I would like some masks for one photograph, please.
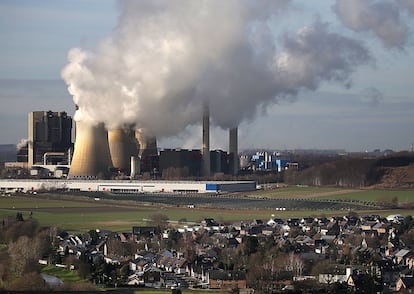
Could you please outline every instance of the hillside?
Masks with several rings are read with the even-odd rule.
[[[414,155],[411,153],[398,153],[391,156],[376,158],[357,157],[347,158],[315,165],[299,171],[290,171],[286,172],[284,179],[287,184],[297,184],[317,186],[331,186],[351,188],[373,187],[384,189],[409,189],[414,188]]]
[[[414,164],[410,164],[412,165],[407,166],[388,168],[385,171],[380,183],[376,184],[374,188],[389,189],[414,189]]]

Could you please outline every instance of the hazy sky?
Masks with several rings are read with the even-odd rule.
[[[198,100],[192,96],[211,95],[218,98],[211,100],[213,127],[210,147],[227,149],[227,127],[234,123],[239,124],[239,148],[305,149],[310,148],[356,151],[379,149],[408,150],[414,141],[414,41],[414,0],[338,0],[310,1],[306,0],[236,1],[192,1],[192,7],[187,8],[188,1],[151,1],[149,6],[143,2],[98,0],[38,1],[0,0],[0,144],[16,143],[27,137],[27,113],[38,110],[66,111],[72,116],[74,112],[74,102],[66,84],[72,84],[72,93],[86,96],[93,102],[96,97],[87,92],[117,93],[109,83],[98,89],[102,83],[118,77],[127,98],[137,95],[132,114],[139,113],[139,118],[134,123],[143,125],[153,117],[159,124],[153,131],[160,135],[170,136],[160,140],[159,146],[169,148],[201,148],[201,131],[194,115]],[[156,94],[159,104],[150,103],[153,88],[179,93],[175,95]],[[167,72],[163,82],[154,81],[160,67]],[[72,57],[87,55],[82,61],[67,60],[72,47]],[[178,106],[190,105],[181,119]],[[154,50],[148,50],[148,39],[154,39]],[[85,72],[90,73],[93,81],[86,84]],[[157,49],[168,41],[168,52]],[[141,91],[132,80],[147,86]],[[150,107],[156,112],[149,116],[145,107]],[[128,71],[132,67],[140,67],[133,74]],[[123,100],[123,95],[112,98]],[[174,137],[170,135],[183,129]]]

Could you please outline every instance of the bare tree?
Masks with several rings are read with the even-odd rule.
[[[15,280],[13,282],[7,289],[7,290],[12,291],[24,291],[28,293],[38,291],[45,291],[49,290],[49,288],[42,277],[41,278],[40,274],[31,272],[23,275]]]
[[[296,255],[292,252],[290,252],[287,257],[285,261],[285,269],[292,272],[294,276],[301,276],[303,272],[305,265],[303,261],[300,257]]]
[[[169,218],[164,214],[160,213],[156,213],[152,215],[151,214],[149,223],[153,226],[161,229],[162,230],[166,228],[167,228]]]
[[[40,257],[41,249],[41,244],[39,239],[32,239],[26,236],[20,236],[16,242],[11,242],[8,247],[8,250],[11,260],[12,269],[19,274],[22,274],[27,266],[31,263],[37,263],[37,261]]]

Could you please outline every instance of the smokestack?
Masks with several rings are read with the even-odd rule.
[[[74,152],[69,174],[70,178],[77,177],[108,178],[110,175],[110,169],[112,166],[108,142],[108,134],[103,124],[95,125],[80,122],[76,122],[77,134],[75,143]]]
[[[238,129],[236,126],[235,128],[231,128],[229,131],[229,144],[230,164],[230,174],[235,175],[237,175],[239,170],[238,146]]]
[[[206,103],[203,108],[203,114],[202,135],[202,146],[203,172],[203,176],[210,176],[211,168],[210,159],[210,155],[209,124],[210,117],[209,114],[209,107]]]
[[[125,173],[129,173],[131,166],[131,156],[138,156],[138,145],[135,138],[133,131],[129,130],[121,129],[114,129],[108,131],[108,138],[110,153],[112,161],[113,167],[121,170]]]

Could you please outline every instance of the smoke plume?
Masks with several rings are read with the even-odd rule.
[[[269,104],[276,103],[281,99],[290,99],[302,89],[315,89],[324,81],[333,81],[349,85],[350,75],[355,67],[370,60],[370,54],[361,43],[330,31],[328,24],[317,21],[293,34],[286,33],[281,37],[275,35],[274,21],[290,4],[288,0],[248,1],[236,0],[180,1],[164,0],[120,1],[120,14],[117,26],[109,37],[102,41],[93,52],[77,48],[71,49],[68,55],[69,63],[62,71],[62,76],[79,109],[75,115],[75,120],[105,123],[108,128],[130,125],[147,130],[157,136],[167,136],[175,134],[189,126],[201,123],[202,105],[207,102],[210,106],[212,124],[225,128],[237,126],[240,122],[252,119]]]
[[[24,138],[22,138],[16,145],[16,150],[18,151],[27,146],[28,142],[28,139]]]
[[[364,31],[370,31],[376,35],[383,43],[386,48],[402,48],[406,45],[409,34],[409,29],[402,19],[401,20],[403,8],[414,13],[414,5],[412,0],[389,1],[367,0],[336,0],[336,3],[333,9],[336,13],[343,24],[355,31],[359,32]]]

